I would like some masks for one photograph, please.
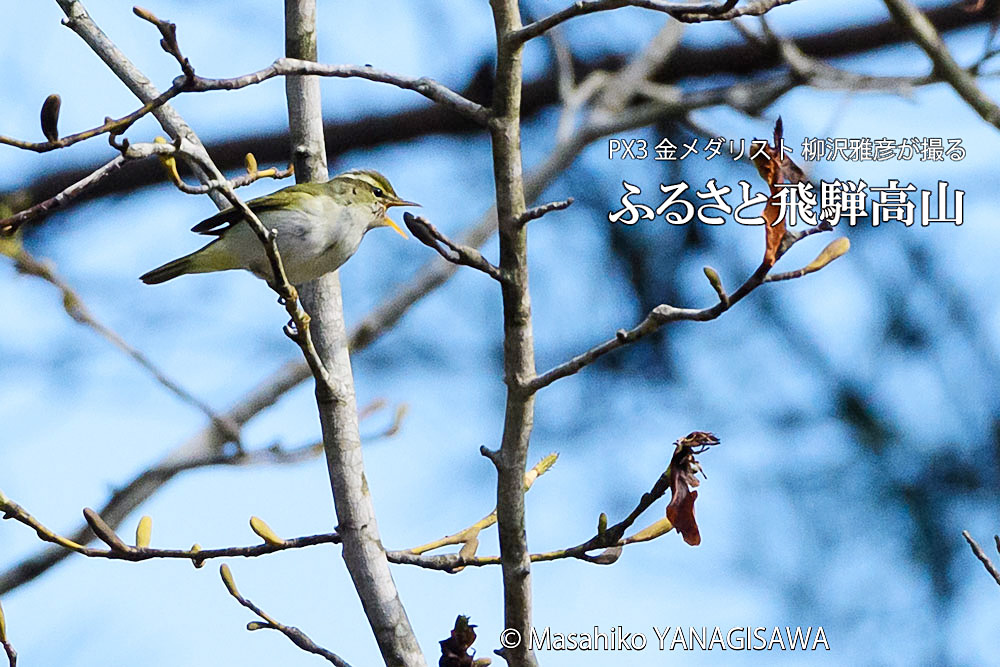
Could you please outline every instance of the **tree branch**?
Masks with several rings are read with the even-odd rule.
[[[6,628],[6,621],[2,607],[0,607],[0,646],[2,646],[9,662],[9,667],[16,667],[17,659],[17,654],[8,638]]]
[[[4,242],[0,240],[0,253],[10,256],[19,272],[37,277],[51,284],[61,292],[63,306],[67,313],[73,320],[90,328],[121,351],[149,373],[158,383],[181,400],[202,412],[232,442],[240,444],[239,426],[213,410],[207,403],[196,397],[170,378],[151,361],[148,357],[94,317],[80,297],[54,270],[49,262],[41,262],[37,260],[15,240],[7,242],[7,246],[14,245],[12,249],[4,250]]]
[[[571,197],[566,199],[547,203],[543,205],[532,207],[517,217],[516,224],[522,226],[533,220],[538,219],[552,212],[567,209],[575,200]]]
[[[575,546],[548,552],[529,555],[532,562],[552,561],[572,558],[606,566],[616,562],[625,546],[655,539],[676,528],[668,519],[662,518],[631,536],[625,538],[624,534],[650,506],[670,491],[673,497],[681,483],[679,473],[684,472],[692,475],[701,468],[692,455],[701,453],[711,446],[719,444],[718,438],[708,432],[695,432],[675,443],[675,451],[667,467],[648,492],[643,494],[632,511],[614,526],[607,526],[607,516],[602,514],[599,520],[597,533],[590,539]],[[456,573],[466,566],[477,567],[500,564],[503,557],[476,557],[475,548],[467,549],[471,542],[474,548],[479,532],[493,523],[496,511],[463,531],[420,547],[404,551],[389,552],[388,556],[391,562]],[[454,544],[465,545],[458,553],[439,556],[425,556],[426,551]],[[529,475],[543,473],[554,458],[550,455],[526,475],[525,492],[529,489],[534,478]],[[592,555],[588,552],[602,550],[600,554]],[[684,470],[674,470],[677,465]]]
[[[668,323],[684,320],[697,321],[707,321],[715,319],[763,283],[769,268],[766,263],[761,265],[726,301],[721,299],[716,305],[702,309],[679,308],[665,304],[657,306],[637,325],[631,329],[619,329],[614,337],[531,379],[525,385],[525,392],[533,393],[560,379],[576,373],[611,351],[635,342],[657,330]]]
[[[962,534],[970,546],[974,554],[982,563],[987,571],[1000,586],[1000,572],[987,555],[980,545],[974,539],[968,531],[963,531]],[[995,538],[998,552],[1000,552],[1000,535]]]
[[[522,384],[535,374],[534,350],[528,275],[526,228],[516,223],[526,208],[520,143],[523,41],[512,37],[521,27],[518,0],[491,0],[497,43],[497,66],[492,119],[490,124],[500,251],[500,268],[505,278],[501,284],[504,339],[504,381],[507,386],[506,410],[501,445],[493,460],[497,469],[497,512],[504,595],[504,626],[519,631],[522,637],[529,637],[532,616],[530,560],[525,529],[525,501],[523,485],[528,448],[533,421],[534,396],[521,391]],[[537,663],[528,641],[517,646],[498,652],[511,665],[534,667]]]
[[[360,78],[392,85],[402,89],[414,91],[434,102],[462,115],[480,125],[485,127],[489,114],[487,109],[436,81],[427,77],[409,77],[386,72],[370,66],[338,65],[326,65],[303,59],[286,57],[278,59],[269,67],[239,77],[212,79],[195,76],[190,83],[187,89],[197,92],[217,90],[234,90],[257,84],[277,76],[294,76],[309,75],[342,78]]]
[[[28,142],[0,135],[0,144],[7,145],[39,153],[43,153],[73,145],[77,143],[106,133],[114,135],[123,133],[133,125],[139,119],[163,106],[169,101],[183,92],[187,84],[187,79],[182,76],[166,91],[152,99],[135,111],[121,118],[114,120],[109,118],[100,126],[61,138],[42,142]]]
[[[244,598],[237,589],[228,565],[223,564],[220,568],[220,574],[230,594],[243,606],[251,611],[265,622],[248,622],[247,631],[253,631],[264,629],[273,629],[282,633],[299,648],[307,652],[321,656],[338,667],[351,667],[348,663],[336,654],[316,644],[303,632],[295,627],[285,625],[277,621],[248,599]]]
[[[488,261],[477,249],[456,243],[443,234],[433,225],[423,218],[406,212],[403,217],[405,224],[417,240],[433,249],[446,260],[454,264],[466,266],[476,269],[501,282],[503,278],[499,269]]]
[[[395,587],[379,534],[375,513],[365,476],[354,387],[338,274],[334,272],[303,285],[303,299],[316,324],[316,340],[321,359],[334,382],[327,388],[317,382],[316,395],[327,463],[340,535],[343,540],[343,557],[386,665],[422,667],[425,662]],[[324,148],[319,82],[315,76],[286,77],[289,123],[297,181],[324,181],[328,178]],[[301,61],[315,61],[317,52],[316,0],[285,0],[285,34],[286,56]]]
[[[637,7],[665,13],[681,22],[692,23],[716,20],[725,21],[744,16],[760,16],[778,6],[790,4],[797,0],[753,0],[737,8],[738,0],[722,0],[717,3],[694,4],[681,2],[669,2],[662,0],[577,0],[577,2],[562,10],[512,32],[509,37],[512,43],[522,44],[541,35],[569,19],[597,12],[607,11],[627,7]]]
[[[108,548],[87,547],[71,539],[58,534],[48,528],[18,504],[0,493],[0,512],[4,519],[12,519],[33,529],[41,540],[56,545],[70,553],[76,553],[87,557],[138,562],[154,559],[179,559],[191,561],[198,568],[208,559],[228,557],[257,557],[277,552],[323,544],[341,544],[341,537],[337,532],[269,541],[257,545],[204,549],[196,544],[190,549],[162,549],[126,544],[101,517],[98,513],[88,508],[83,511],[90,525],[95,527]]]
[[[954,60],[934,26],[922,12],[906,0],[883,0],[893,18],[928,56],[933,63],[935,73],[942,78],[986,121],[1000,129],[1000,107],[981,90],[976,83],[975,76],[966,71]]]
[[[568,7],[549,16],[512,31],[507,38],[512,45],[519,44],[540,36],[558,25],[572,18],[598,12],[613,10],[626,7],[639,7],[665,13],[676,18],[686,14],[697,14],[720,15],[731,10],[739,0],[722,0],[718,3],[693,4],[682,2],[667,2],[663,0],[579,0]]]

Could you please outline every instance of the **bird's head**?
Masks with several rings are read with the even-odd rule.
[[[387,178],[376,170],[360,169],[354,169],[337,175],[329,182],[350,186],[352,197],[356,197],[356,203],[372,206],[376,213],[375,218],[368,228],[389,226],[405,238],[409,238],[399,225],[387,216],[387,209],[396,206],[420,206],[420,204],[402,199],[397,195]]]

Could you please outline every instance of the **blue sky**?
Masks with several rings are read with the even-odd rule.
[[[725,444],[701,458],[707,473],[697,508],[704,544],[689,548],[675,534],[629,549],[613,568],[565,561],[534,567],[535,625],[567,633],[620,625],[653,639],[652,626],[825,626],[830,653],[696,652],[662,657],[652,647],[636,655],[544,653],[545,665],[754,664],[988,664],[995,659],[995,589],[971,555],[956,561],[952,600],[941,606],[911,544],[905,512],[874,492],[868,474],[875,459],[835,415],[830,376],[860,377],[880,412],[905,428],[909,449],[879,462],[904,480],[947,441],[962,453],[987,437],[996,382],[954,328],[932,329],[934,344],[919,354],[886,350],[879,339],[888,314],[882,294],[906,275],[907,247],[925,248],[975,312],[977,344],[995,356],[1000,339],[1000,313],[993,298],[998,134],[940,84],[915,90],[912,97],[798,89],[753,120],[724,107],[697,111],[697,123],[728,137],[768,136],[778,114],[792,146],[811,136],[960,136],[969,153],[961,163],[821,163],[811,177],[911,182],[928,189],[941,177],[967,190],[963,227],[854,229],[851,254],[814,276],[766,288],[715,322],[671,327],[669,348],[645,343],[620,371],[605,365],[548,387],[539,397],[530,460],[558,450],[560,461],[529,493],[529,543],[536,552],[578,543],[591,535],[599,512],[623,516],[669,461],[672,441],[695,429],[717,431]],[[175,399],[103,341],[68,320],[52,287],[0,265],[0,489],[57,531],[75,528],[83,506],[99,506],[113,489],[203,427],[203,416]],[[216,409],[224,409],[299,352],[280,332],[286,316],[264,284],[241,272],[190,277],[150,288],[136,276],[199,245],[187,228],[213,211],[211,203],[165,185],[78,206],[56,215],[28,247],[53,261],[97,316]],[[494,477],[478,447],[497,445],[503,417],[499,291],[484,275],[463,270],[353,361],[360,404],[379,398],[410,406],[401,434],[365,445],[367,471],[386,547],[403,549],[463,528],[493,508]],[[225,593],[213,563],[198,571],[180,562],[121,563],[75,557],[3,599],[8,631],[25,664],[309,664],[316,661],[273,632],[245,632],[250,616]],[[531,276],[540,371],[636,322],[641,314],[622,260],[609,249],[606,213],[617,208],[623,178],[652,190],[671,176],[652,163],[614,164],[598,141],[544,197],[590,196],[607,207],[580,205],[531,224]],[[174,479],[122,526],[128,537],[142,513],[154,517],[153,546],[254,544],[247,520],[260,515],[283,537],[327,531],[335,524],[324,463],[317,460],[294,466],[201,470]],[[37,112],[46,94],[60,92],[64,134],[131,111],[136,102],[72,32],[60,26],[56,3],[6,3],[0,24],[0,134],[40,139]],[[492,31],[485,2],[340,4],[320,7],[320,60],[364,64],[461,86],[490,47]],[[229,564],[244,595],[356,665],[377,664],[377,651],[336,548],[324,546]],[[455,235],[486,211],[492,194],[489,146],[485,138],[429,138],[338,158],[331,168],[376,167],[439,228]],[[147,8],[178,23],[179,41],[201,75],[232,76],[266,66],[283,46],[278,3],[206,4],[158,0]],[[398,566],[393,572],[419,640],[430,659],[460,612],[479,624],[479,651],[488,655],[503,625],[499,569],[467,570],[455,576]],[[430,258],[430,249],[376,230],[342,271],[348,322],[356,322]],[[205,141],[274,130],[285,121],[283,85],[274,81],[241,92],[182,96],[175,105]],[[761,230],[728,225],[706,231],[712,245],[680,258],[682,306],[712,303],[700,266],[711,263],[732,286],[759,261]],[[569,23],[565,31],[578,56],[630,51],[656,33],[664,20],[645,11],[622,10]],[[176,65],[158,49],[156,32],[120,3],[93,1],[86,6],[115,42],[162,88],[176,75]],[[311,443],[319,432],[311,390],[304,384],[246,427],[250,446]],[[344,119],[423,104],[415,94],[365,81],[324,81],[325,114]],[[99,140],[43,155],[0,149],[0,190],[9,191],[43,171],[113,156]],[[857,23],[885,13],[881,4],[811,0],[774,11],[771,26],[788,34],[842,24],[845,7]],[[996,530],[995,489],[954,499],[949,543],[966,527],[985,544]],[[900,47],[835,64],[861,71],[920,75],[929,68],[916,47]],[[7,567],[39,548],[32,531],[7,521],[0,528],[0,565]],[[546,112],[524,127],[525,166],[537,164],[551,147],[555,116]],[[651,251],[680,244],[683,232],[659,222],[629,228],[629,240]],[[907,303],[930,323],[942,314],[934,279],[906,287]],[[707,162],[684,173],[700,187],[713,176],[735,188],[738,178],[759,182],[746,164],[719,170]],[[970,63],[982,49],[983,29],[948,35],[955,57]],[[692,45],[738,39],[730,27],[706,24],[685,31]],[[808,263],[829,238],[805,241],[778,265],[785,271]],[[751,301],[771,303],[789,329],[779,337]],[[528,47],[528,78],[547,67],[547,50],[539,43]],[[158,129],[146,118],[128,136],[147,141]],[[389,419],[384,413],[363,424],[363,433],[376,433]],[[493,534],[480,536],[482,554],[497,552]],[[263,181],[243,191],[250,197],[275,189]],[[819,354],[833,373],[819,373],[809,354]],[[538,2],[538,15],[564,3]],[[627,135],[656,139],[653,129]]]

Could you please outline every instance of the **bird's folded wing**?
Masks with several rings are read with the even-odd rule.
[[[233,225],[243,221],[243,214],[234,207],[229,207],[202,221],[192,227],[191,231],[204,235],[220,236]],[[288,207],[290,197],[297,196],[285,190],[276,193],[253,199],[247,202],[248,207],[256,214],[277,208]]]

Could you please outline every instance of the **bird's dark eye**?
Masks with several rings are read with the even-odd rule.
[[[382,189],[378,187],[374,187],[373,192],[375,196],[380,198],[384,196],[384,193]]]

